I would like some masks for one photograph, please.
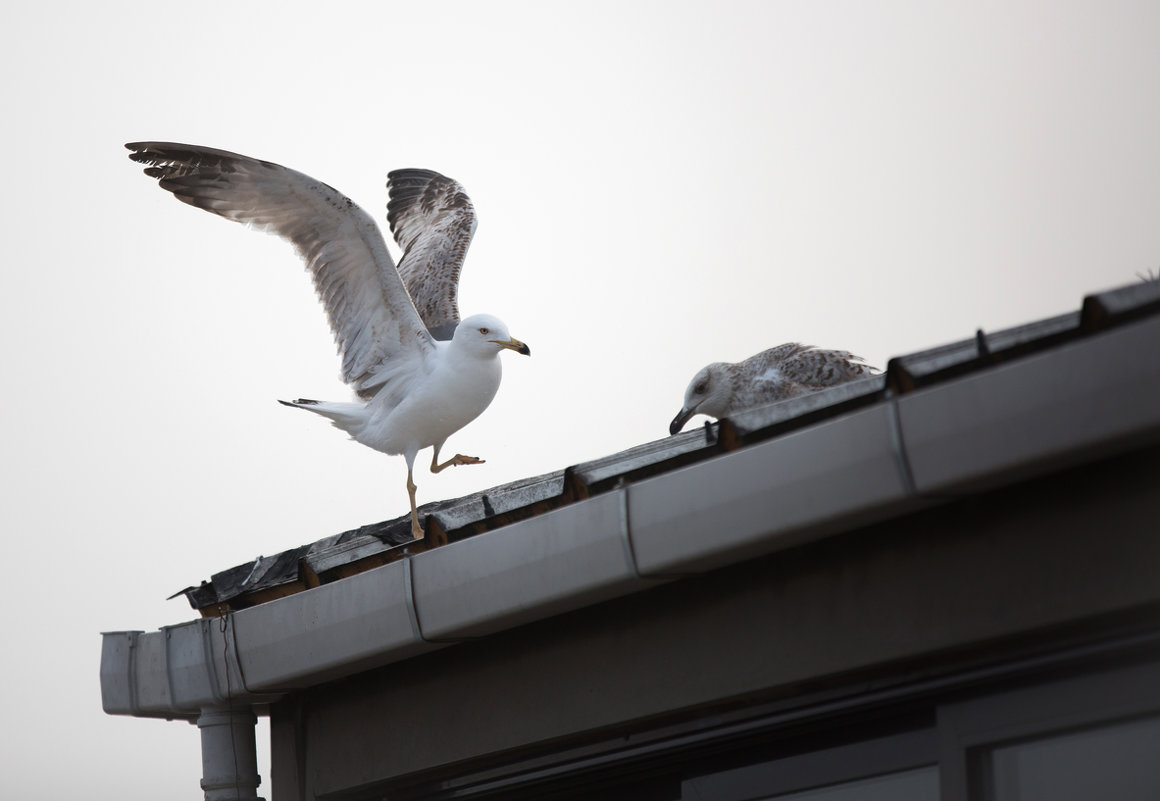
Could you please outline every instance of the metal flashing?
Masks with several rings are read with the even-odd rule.
[[[1091,296],[1080,314],[1066,315],[891,361],[889,374],[742,414],[718,425],[639,446],[615,455],[450,501],[424,505],[430,542],[410,540],[405,517],[347,532],[224,571],[186,594],[204,614],[226,614],[168,626],[156,632],[106,632],[102,646],[102,702],[108,714],[195,719],[202,708],[266,702],[279,693],[312,685],[656,586],[658,581],[696,574],[904,514],[942,499],[1005,484],[1160,441],[1160,281]]]
[[[1009,329],[988,333],[980,328],[972,338],[912,354],[891,359],[887,368],[887,384],[897,395],[946,380],[1064,342],[1083,334],[1080,312],[1071,312]]]
[[[803,423],[819,418],[819,413],[827,417],[831,417],[875,403],[883,397],[886,387],[886,374],[879,374],[780,402],[743,411],[729,418],[729,423],[735,433],[747,442],[776,436],[790,424],[798,428]]]
[[[674,468],[722,451],[716,435],[718,424],[709,422],[703,429],[696,429],[639,445],[609,456],[571,466],[565,472],[565,492],[576,498],[585,498],[610,490],[622,480],[635,480]]]
[[[900,397],[897,401],[907,456],[919,494],[966,492],[1066,465],[1091,456],[1093,452],[1143,444],[1160,435],[1160,354],[1154,345],[1160,340],[1160,316],[1152,316],[998,367]]]
[[[918,502],[909,496],[896,470],[886,406],[878,405],[635,484],[629,524],[638,565],[643,576],[696,572],[798,544],[857,522],[863,522]]]
[[[417,636],[408,613],[408,597],[403,559],[347,578],[234,613],[232,617],[241,646],[239,663],[249,685],[265,692],[284,690],[308,685],[328,676],[345,675],[355,665],[359,670],[409,657],[437,647]]]
[[[494,532],[414,556],[413,560],[415,601],[423,636],[440,640],[474,638],[621,595],[641,585],[625,555],[621,537],[619,494],[612,493],[585,500]]]
[[[1113,325],[1131,321],[1148,315],[1160,313],[1160,279],[1151,279],[1101,292],[1090,295],[1084,299],[1081,311],[1082,324],[1086,330],[1094,331]]]

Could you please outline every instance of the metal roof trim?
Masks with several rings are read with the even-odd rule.
[[[778,434],[788,425],[799,425],[808,421],[811,415],[821,412],[831,416],[874,403],[882,397],[886,387],[886,374],[879,374],[776,403],[745,410],[728,418],[728,425],[736,435],[747,440],[757,437],[764,438]]]
[[[580,499],[608,490],[622,479],[629,480],[661,470],[684,461],[692,460],[723,451],[718,442],[719,423],[707,423],[702,427],[642,444],[609,456],[570,466],[565,472],[565,489]]]
[[[1118,323],[1122,323],[1144,316],[1160,312],[1160,277],[1092,294],[1084,298],[1081,313],[1081,318],[1086,329],[1095,330]]]
[[[212,619],[195,620],[151,632],[105,632],[101,668],[102,700],[107,713],[151,717],[191,717],[201,706],[235,702],[264,703],[275,694],[404,659],[441,646],[444,639],[479,636],[653,586],[647,579],[697,573],[837,533],[962,492],[1004,484],[1086,459],[1151,443],[1160,435],[1160,314],[1141,319],[1125,305],[1114,325],[1036,355],[884,400],[789,433],[644,479],[505,527],[356,575]]]
[[[1072,464],[1093,455],[1160,437],[1160,358],[1154,345],[1160,341],[1160,315],[1123,325],[1020,360],[900,397],[897,401],[905,450],[918,493],[927,495],[969,492]]]
[[[629,522],[637,563],[644,576],[660,576],[693,573],[795,545],[919,504],[902,477],[889,406],[881,404],[635,484],[629,488]]]
[[[626,594],[649,583],[640,578],[627,543],[623,508],[618,493],[607,493],[492,532],[411,557],[417,615],[423,639],[441,641],[477,637]]]
[[[1084,331],[1079,311],[1074,311],[1024,325],[989,333],[979,329],[974,338],[891,359],[887,367],[888,385],[895,393],[903,393],[956,377],[980,366],[989,366],[1082,335]]]
[[[270,693],[304,686],[411,657],[438,647],[424,641],[412,623],[411,605],[403,561],[397,561],[368,571],[231,614],[239,645],[239,665],[250,686]]]

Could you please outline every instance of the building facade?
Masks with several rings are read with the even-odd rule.
[[[255,714],[271,716],[272,800],[575,798],[741,801],[749,799],[1007,801],[1160,798],[1160,425],[1160,281],[1088,297],[1078,312],[892,361],[885,376],[743,414],[717,425],[426,510],[428,542],[420,547],[396,537],[394,520],[225,571],[186,593],[203,617],[158,631],[106,633],[102,664],[102,697],[109,713],[197,721],[202,730],[207,799],[256,798],[252,724]]]

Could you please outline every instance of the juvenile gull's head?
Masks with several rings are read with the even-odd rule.
[[[670,434],[677,434],[694,414],[701,413],[715,417],[721,417],[727,412],[732,395],[732,377],[730,369],[735,366],[725,363],[713,363],[701,369],[690,382],[685,393],[683,407],[670,424]]]

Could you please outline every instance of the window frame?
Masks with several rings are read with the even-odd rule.
[[[939,744],[937,728],[928,728],[882,736],[743,766],[682,780],[680,801],[750,801],[848,783],[928,767],[938,767]]]
[[[989,753],[997,747],[1061,735],[1084,729],[1125,722],[1160,713],[1160,663],[1151,662],[1076,676],[939,705],[937,714],[940,748],[940,801],[973,801],[989,797]]]

